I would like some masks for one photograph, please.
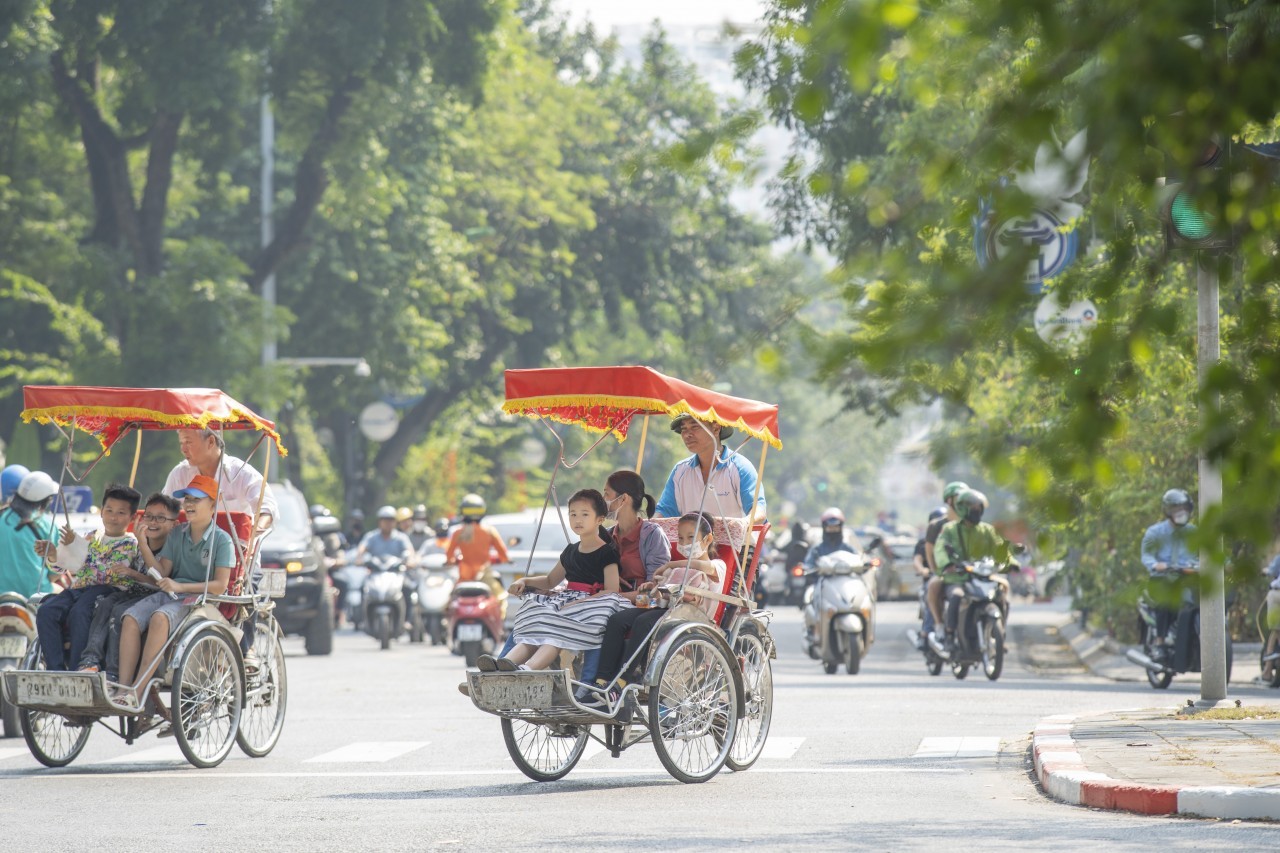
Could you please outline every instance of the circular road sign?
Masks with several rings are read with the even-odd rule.
[[[1072,346],[1080,344],[1097,324],[1099,314],[1094,304],[1087,299],[1074,302],[1067,306],[1061,305],[1054,294],[1049,294],[1042,299],[1036,309],[1033,320],[1035,328],[1040,337],[1048,343]]]
[[[388,440],[398,431],[399,417],[395,409],[387,403],[382,401],[376,401],[366,406],[360,413],[358,424],[361,431],[369,440],[377,442],[384,442]]]

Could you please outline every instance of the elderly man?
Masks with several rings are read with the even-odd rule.
[[[162,492],[171,496],[185,487],[199,474],[211,478],[219,484],[218,511],[257,513],[256,528],[263,532],[271,527],[278,513],[277,504],[271,488],[256,469],[242,460],[226,454],[222,435],[218,431],[207,429],[178,430],[180,450],[184,458],[169,474]],[[257,657],[252,648],[256,630],[256,615],[251,614],[242,626],[243,634],[241,645],[246,668],[255,669],[258,665]]]

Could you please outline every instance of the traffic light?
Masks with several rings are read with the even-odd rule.
[[[1163,223],[1167,247],[1171,249],[1201,249],[1206,250],[1229,249],[1232,245],[1232,237],[1229,227],[1222,221],[1213,198],[1215,173],[1224,168],[1230,159],[1230,151],[1215,140],[1210,140],[1201,148],[1199,156],[1188,166],[1185,180],[1162,179],[1164,183],[1159,188],[1159,215]]]

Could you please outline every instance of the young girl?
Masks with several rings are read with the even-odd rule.
[[[725,560],[711,557],[715,547],[712,518],[705,513],[688,513],[680,518],[677,530],[679,539],[674,551],[682,558],[668,563],[656,572],[652,582],[641,586],[642,592],[660,585],[674,591],[685,580],[685,586],[718,590],[726,568]],[[618,676],[625,662],[637,656],[625,678],[618,679],[617,692],[626,685],[628,679],[634,679],[644,664],[644,656],[635,654],[648,641],[652,627],[667,613],[665,609],[630,608],[621,611],[609,619],[603,640],[596,684],[600,688],[605,688]],[[576,695],[583,704],[606,708],[616,696],[581,688]],[[699,604],[708,614],[713,613],[718,602],[686,595],[685,600]]]
[[[542,591],[526,599],[517,616],[512,631],[516,644],[505,657],[496,659],[482,655],[477,664],[482,671],[547,668],[556,661],[561,650],[579,651],[599,647],[607,620],[615,612],[629,603],[619,595],[619,557],[616,545],[600,538],[600,526],[609,510],[601,493],[593,489],[583,489],[569,499],[569,526],[580,538],[580,542],[567,546],[550,574],[517,579],[508,590],[511,595],[523,595],[532,590]],[[567,589],[549,594],[563,580],[568,580]]]

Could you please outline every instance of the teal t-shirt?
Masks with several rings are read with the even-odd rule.
[[[0,511],[0,592],[16,592],[28,598],[38,592],[50,592],[53,588],[42,559],[34,550],[34,543],[39,539],[51,541],[55,539],[54,523],[50,515],[44,514],[34,520],[33,526],[25,526],[19,531],[20,516],[7,508]]]
[[[174,581],[184,583],[203,583],[206,579],[206,571],[210,580],[215,576],[217,567],[234,567],[234,554],[232,540],[227,533],[211,523],[199,541],[192,542],[189,523],[179,524],[168,537],[157,558],[171,560],[173,565],[170,576]],[[208,568],[211,548],[213,552],[212,569]]]

